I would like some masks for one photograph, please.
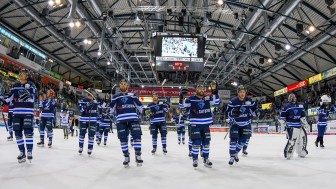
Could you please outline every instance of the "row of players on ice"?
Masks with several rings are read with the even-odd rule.
[[[105,120],[109,127],[111,113],[115,115],[117,132],[124,158],[123,165],[128,168],[130,160],[128,141],[128,136],[132,135],[135,154],[135,161],[139,167],[143,162],[141,155],[141,139],[142,133],[139,121],[139,112],[143,112],[143,106],[137,97],[132,93],[128,93],[128,84],[124,79],[120,83],[120,93],[112,97],[111,102],[99,105],[95,99],[95,95],[90,92],[87,98],[80,101],[79,108],[81,115],[80,120],[79,151],[80,155],[83,151],[85,135],[88,133],[88,155],[92,154],[97,121],[99,113],[98,110],[100,106],[104,109],[102,117],[102,122],[101,126],[104,127]],[[213,81],[210,86],[212,92],[212,96],[205,96],[205,87],[202,85],[198,85],[194,96],[186,97],[188,90],[183,88],[180,94],[180,107],[187,113],[184,115],[180,114],[175,118],[180,126],[184,127],[184,121],[188,116],[189,120],[190,149],[193,167],[198,167],[198,155],[201,154],[205,167],[212,167],[212,163],[209,158],[211,136],[209,127],[213,120],[210,107],[213,105],[218,106],[220,102],[218,95],[217,83]],[[26,158],[31,161],[33,157],[32,153],[33,149],[33,122],[34,106],[36,89],[33,83],[28,81],[28,74],[26,70],[22,70],[19,75],[21,80],[14,85],[9,93],[8,98],[1,97],[2,101],[10,103],[13,116],[13,128],[20,153],[17,158],[19,162],[25,162]],[[239,86],[237,90],[237,97],[234,97],[227,106],[228,121],[230,125],[230,145],[229,152],[230,156],[229,165],[239,161],[238,154],[244,145],[248,144],[251,134],[251,127],[252,117],[258,116],[255,102],[250,98],[246,96],[246,90],[243,86]],[[305,129],[308,125],[303,106],[298,104],[294,94],[289,94],[289,103],[286,104],[281,112],[281,119],[280,123],[286,128],[288,141],[284,150],[284,156],[290,160],[293,156],[295,149],[300,157],[305,157],[308,153],[306,148],[307,144],[307,137]],[[152,136],[152,142],[153,148],[152,153],[156,153],[158,132],[161,134],[161,141],[164,153],[167,153],[166,139],[167,129],[165,123],[165,113],[167,113],[169,107],[164,103],[158,101],[157,95],[153,95],[153,103],[147,105],[151,112],[151,121],[150,128]],[[56,104],[54,100],[52,91],[48,91],[47,99],[44,100],[42,104],[41,124],[40,129],[41,142],[43,141],[45,128],[48,130],[48,136],[51,146],[52,138],[52,132],[51,123],[54,116],[54,108]],[[322,101],[318,125],[322,128],[326,126],[330,109],[329,105],[331,101],[329,97],[324,96],[321,100]],[[318,137],[316,142],[323,142],[323,135]]]

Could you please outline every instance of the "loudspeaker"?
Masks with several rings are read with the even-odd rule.
[[[282,48],[281,44],[276,43],[275,46],[275,50],[278,51],[282,50]]]
[[[184,24],[184,17],[179,17],[179,26],[183,26]]]
[[[66,37],[70,37],[71,35],[71,29],[69,27],[65,27],[67,28],[64,28],[64,34]]]
[[[159,32],[163,32],[164,27],[162,26],[164,25],[159,25],[158,28]]]
[[[296,29],[298,34],[303,32],[304,28],[303,24],[298,23],[297,25],[296,23]]]
[[[196,32],[198,35],[201,31],[201,27],[197,26],[196,28]]]
[[[45,9],[42,9],[41,17],[45,17],[49,15],[49,9],[47,8],[43,8]]]
[[[259,64],[264,64],[265,60],[265,59],[261,57],[260,59],[259,57]]]

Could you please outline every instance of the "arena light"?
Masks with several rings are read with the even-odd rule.
[[[315,26],[311,25],[311,27],[310,25],[308,29],[310,33],[314,32],[316,30]]]
[[[97,55],[100,56],[102,55],[101,51],[98,51]]]
[[[217,6],[223,6],[224,2],[223,0],[218,0],[217,2]]]
[[[234,82],[231,83],[231,85],[236,86],[238,86],[238,83],[234,81]]]
[[[109,61],[107,61],[107,65],[111,65],[111,62]]]
[[[88,39],[84,39],[83,42],[84,44],[88,44]]]
[[[81,26],[81,22],[80,21],[76,21],[75,23],[76,27],[80,27]]]
[[[49,6],[52,6],[56,3],[52,0],[49,0],[48,2]]]
[[[288,44],[286,44],[285,47],[286,50],[290,50],[291,48],[292,47]]]
[[[270,63],[274,62],[273,61],[272,58],[268,58],[267,62]]]
[[[75,23],[71,21],[69,24],[69,25],[72,29],[75,25]]]
[[[144,85],[141,85],[141,88],[144,88]]]
[[[92,41],[90,40],[88,40],[88,44],[91,45],[92,43]]]
[[[55,4],[57,5],[61,5],[62,4],[62,0],[55,0]]]

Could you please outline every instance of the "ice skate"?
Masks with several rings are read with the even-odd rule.
[[[96,140],[98,147],[101,143],[101,141],[100,140]]]
[[[81,148],[80,146],[78,153],[79,151],[80,156],[82,154],[83,150],[82,146]]]
[[[208,168],[212,168],[212,162],[208,159],[204,159],[204,166]]]
[[[238,154],[235,154],[234,157],[234,159],[236,163],[239,162]]]
[[[198,167],[198,160],[193,160],[193,166],[194,168]]]
[[[20,153],[17,158],[18,159],[18,163],[24,163],[26,161],[26,157],[25,153],[21,152]]]
[[[245,158],[248,154],[247,150],[245,149],[244,148],[242,152],[243,156],[245,156]]]
[[[138,167],[142,166],[143,162],[142,158],[141,160],[141,155],[139,154],[135,156],[137,165]]]
[[[324,144],[320,144],[320,147],[323,148],[325,147]]]
[[[40,147],[44,147],[44,141],[41,141],[36,144]]]
[[[156,149],[157,148],[153,148],[151,152],[153,156],[154,154],[155,156]]]
[[[315,146],[318,147],[318,141],[315,141]]]
[[[183,146],[185,143],[183,140],[182,142]]]
[[[129,167],[129,165],[130,159],[129,154],[124,155],[125,158],[123,164],[125,168]]]
[[[48,147],[51,148],[52,146],[52,140],[49,140],[48,143]]]
[[[178,141],[179,146],[181,143],[181,141]]]
[[[106,140],[104,143],[104,146],[108,145],[107,144]]]
[[[88,152],[87,152],[90,157],[92,153],[92,149],[88,149]]]
[[[163,154],[166,155],[167,153],[167,149],[165,148],[163,148]]]
[[[229,162],[227,163],[231,166],[232,166],[235,160],[236,159],[232,156],[231,155]]]
[[[33,160],[32,152],[28,152],[27,154],[27,158],[31,164],[32,158]]]
[[[13,141],[13,137],[12,136],[8,136],[10,137],[7,137],[7,141]]]

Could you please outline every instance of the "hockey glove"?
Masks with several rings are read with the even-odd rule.
[[[188,92],[188,89],[187,88],[183,88],[180,93],[179,96],[180,100],[184,100],[185,96]]]
[[[218,83],[214,80],[213,80],[210,85],[210,86],[212,93],[212,94],[217,95],[218,93]]]
[[[302,117],[300,120],[302,124],[302,125],[308,132],[309,126],[309,125],[305,117]]]

